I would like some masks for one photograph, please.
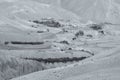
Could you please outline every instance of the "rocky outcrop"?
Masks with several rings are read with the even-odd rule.
[[[76,62],[86,59],[88,57],[74,57],[70,58],[68,57],[65,57],[61,58],[49,58],[45,59],[41,58],[25,58],[23,59],[30,60],[46,63],[60,63],[60,62],[64,63],[76,61]]]
[[[38,20],[34,20],[33,22],[37,24],[41,24],[49,27],[56,27],[57,28],[62,27],[62,24],[59,24],[61,23],[53,19],[45,19],[40,21]]]

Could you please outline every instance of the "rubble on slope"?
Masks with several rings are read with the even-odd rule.
[[[34,20],[31,22],[38,24],[40,24],[50,27],[58,28],[63,26],[61,23],[51,18],[52,19],[43,18],[45,19],[38,20]]]

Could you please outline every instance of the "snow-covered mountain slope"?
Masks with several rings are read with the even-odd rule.
[[[118,16],[120,15],[119,11],[120,13],[120,7],[119,9],[120,4],[117,3],[119,2],[114,2],[117,0],[76,0],[74,1],[70,0],[72,1],[66,0],[64,0],[62,6],[63,4],[63,7],[73,12],[74,12],[82,18],[81,20],[86,21],[93,20],[91,21],[100,22],[105,22],[103,21],[110,22],[108,21],[115,23],[119,23],[120,18]],[[67,4],[69,5],[66,5]]]
[[[8,2],[2,2],[1,4],[1,8],[6,8],[2,11],[1,12],[5,14],[4,12],[8,11],[9,13],[7,14],[6,12],[6,15],[10,14],[8,15],[11,15],[11,19],[12,18],[18,17],[16,18],[20,19],[18,18],[22,19],[20,18],[24,19],[22,18],[26,19],[26,18],[30,19],[39,18],[39,19],[45,17],[50,17],[59,19],[63,19],[64,18],[68,20],[71,19],[79,19],[76,15],[65,10],[64,9],[51,6],[50,5],[41,3],[41,4],[34,1],[21,1],[17,2],[19,1],[15,1],[13,2],[9,3],[11,2],[6,3]],[[52,13],[49,13],[50,12]],[[27,15],[28,14],[30,15]]]
[[[119,72],[119,50],[120,42],[119,44],[120,36],[119,28],[120,24],[116,23],[119,19],[119,14],[114,14],[114,9],[118,13],[119,5],[116,5],[116,3],[110,3],[113,5],[108,15],[107,18],[104,16],[107,12],[109,5],[110,4],[106,2],[95,0],[97,1],[89,0],[79,0],[77,3],[77,0],[65,0],[60,2],[60,0],[39,0],[39,3],[37,2],[38,0],[1,0],[0,3],[0,80],[8,80],[16,78],[12,80],[26,80],[31,78],[33,80],[58,80],[79,79],[79,77],[84,80],[87,75],[91,79],[98,77],[101,73],[106,73],[106,75],[101,77],[113,78],[117,79]],[[79,13],[82,21],[87,21],[92,20],[90,23],[84,24],[81,23],[79,17],[75,14]],[[116,74],[116,76],[112,77],[113,74]],[[108,74],[113,71],[115,73]],[[93,7],[93,2],[96,3]],[[84,9],[79,10],[80,7]],[[56,69],[50,69],[55,67]],[[116,19],[115,15],[118,16]],[[113,13],[111,13],[112,9]],[[111,15],[113,14],[113,18]],[[100,5],[97,4],[100,3]],[[56,67],[61,67],[57,68]],[[94,75],[97,74],[99,75]]]
[[[117,16],[120,16],[120,7],[119,9],[120,4],[118,4],[118,0],[76,0],[74,1],[70,0],[72,1],[68,0],[63,0],[63,3],[61,3],[63,7],[75,13],[81,17],[83,21],[87,21],[91,20],[97,22],[105,22],[103,21],[110,22],[108,21],[115,23],[119,23],[120,18]],[[66,5],[67,4],[69,5]]]
[[[41,34],[37,34],[36,33],[36,32],[41,30],[42,28],[47,31],[47,29],[43,27],[38,29],[37,30],[34,26],[33,28],[34,23],[30,21],[39,20],[40,20],[44,18],[55,18],[57,21],[57,19],[61,19],[66,18],[63,20],[67,19],[66,20],[76,21],[79,22],[79,18],[76,15],[61,8],[57,8],[46,4],[42,4],[32,1],[19,1],[21,2],[16,1],[10,2],[4,1],[0,3],[0,13],[1,11],[0,18],[1,18],[0,22],[0,26],[1,30],[0,35],[2,39],[1,40],[2,42],[7,41],[33,41],[42,42],[43,40],[44,39],[48,37],[49,36],[51,36],[51,37],[48,38],[53,38],[54,35],[50,33],[46,33],[44,34],[43,32],[42,36],[43,35],[42,37]],[[30,33],[32,32],[33,34]],[[39,36],[41,37],[38,37]]]
[[[120,7],[118,6],[120,6],[119,2],[120,4],[119,0],[74,0],[76,1],[68,0],[33,0],[41,3],[49,4],[53,6],[59,7],[59,11],[64,12],[63,10],[61,11],[60,8],[61,7],[74,13],[78,15],[81,19],[81,21],[85,22],[92,21],[100,23],[101,22],[110,22],[114,23],[119,24],[119,22],[120,18],[118,16],[120,15],[119,11],[120,13]],[[68,15],[64,15],[64,17],[67,17],[68,16],[70,12],[69,13],[66,11],[65,13],[67,14],[68,13]],[[60,18],[61,17],[60,15],[62,14],[59,14]],[[30,0],[26,0],[28,1]],[[47,11],[49,11],[48,9]],[[75,18],[75,15],[74,16]]]
[[[66,21],[69,20],[75,22],[79,22],[79,18],[76,15],[61,8],[54,7],[47,4],[38,3],[33,1],[21,1],[13,0],[9,1],[5,0],[1,0],[0,3],[0,80],[9,80],[9,79],[23,75],[25,75],[36,71],[43,70],[47,68],[46,66],[48,66],[48,68],[52,68],[52,67],[46,64],[39,62],[30,60],[26,60],[23,58],[34,58],[32,57],[39,58],[48,58],[57,56],[58,55],[54,55],[55,53],[56,51],[53,50],[53,51],[49,52],[51,48],[52,44],[53,43],[48,40],[51,40],[56,39],[56,35],[55,33],[60,31],[62,31],[56,28],[52,28],[48,26],[34,23],[33,21],[37,20],[40,21],[45,18],[52,19],[50,18],[55,18],[56,20],[63,19]],[[48,55],[50,53],[51,56],[46,57],[45,55]],[[53,65],[53,67],[56,67],[56,65]],[[66,56],[69,57],[70,54]],[[60,57],[65,57],[64,55]],[[40,51],[43,50],[43,53]],[[45,54],[44,56],[43,54],[44,52]],[[53,54],[51,53],[53,52],[54,52]],[[50,33],[49,31],[50,28]]]
[[[119,2],[120,4],[119,0],[73,0],[75,1],[71,0],[64,0],[58,1],[60,0],[56,1],[58,0],[45,0],[47,1],[39,0],[35,0],[42,3],[46,3],[51,4],[55,2],[56,2],[57,5],[59,5],[65,9],[66,9],[72,12],[77,14],[81,19],[81,21],[86,22],[90,21],[94,21],[99,23],[100,22],[108,22],[117,23],[119,24],[120,17],[117,16],[120,16],[120,6]]]
[[[0,5],[0,12],[1,12],[0,16],[1,20],[0,21],[1,29],[3,25],[4,26],[6,27],[3,30],[2,28],[2,32],[5,31],[9,31],[9,33],[15,33],[17,32],[17,34],[22,33],[26,34],[30,33],[30,32],[35,30],[36,32],[36,29],[29,26],[32,26],[32,23],[29,21],[39,20],[43,18],[50,18],[61,19],[65,18],[67,20],[73,20],[77,21],[79,18],[74,14],[67,11],[63,9],[50,6],[46,4],[42,4],[32,1],[19,1],[9,2],[3,1],[5,2],[1,2]],[[9,26],[11,27],[8,27]],[[11,32],[10,31],[11,29]]]
[[[71,65],[70,65],[66,67],[59,68],[43,71],[38,72],[17,78],[11,80],[97,80],[95,79],[100,80],[106,79],[110,80],[114,80],[112,79],[119,80],[120,78],[120,70],[119,65],[120,67],[119,58],[120,60],[119,48],[117,48],[118,51],[117,52],[113,50],[117,50],[115,49],[111,50],[114,52],[109,51],[108,54],[102,53],[100,53],[104,55],[102,56],[104,57],[100,58],[101,56],[99,55],[96,60],[95,57],[95,56],[92,58],[84,61],[84,60],[78,63]]]
[[[61,0],[33,0],[41,3],[49,4],[54,6],[61,7]]]

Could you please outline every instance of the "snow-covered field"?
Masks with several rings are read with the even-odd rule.
[[[120,27],[119,20],[120,14],[119,16],[120,9],[119,4],[119,0],[79,0],[45,0],[47,1],[41,0],[1,0],[0,3],[0,80],[119,80],[120,70],[119,65],[120,67],[120,53],[119,55],[120,49]]]

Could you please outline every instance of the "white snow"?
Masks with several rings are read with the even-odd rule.
[[[45,0],[47,1],[41,0],[11,0],[9,1],[5,0],[1,0],[0,3],[0,80],[119,80],[120,78],[120,67],[119,69],[120,63],[120,33],[119,23],[120,13],[120,7],[119,0]],[[96,24],[101,27],[101,29],[95,30],[91,28],[92,24]],[[85,56],[84,60],[75,61],[74,59],[80,58]],[[83,35],[80,34],[76,35],[79,31],[83,31]],[[60,60],[65,58],[65,62]],[[56,59],[56,62],[52,61]],[[87,22],[86,24],[82,22]],[[39,61],[42,59],[43,61]],[[47,60],[49,61],[44,61]]]

